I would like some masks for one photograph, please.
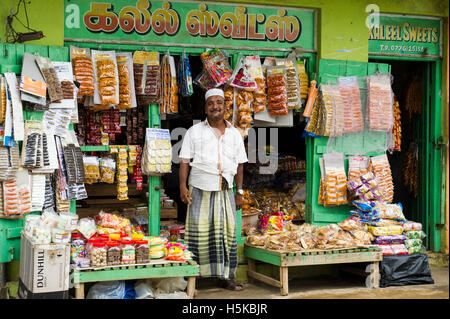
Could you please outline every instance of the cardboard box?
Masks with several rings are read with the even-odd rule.
[[[30,238],[22,232],[21,241],[20,276],[21,288],[23,288],[18,290],[23,294],[19,297],[26,299],[31,295],[37,298],[45,298],[46,295],[53,296],[48,298],[57,298],[54,296],[65,296],[69,289],[70,253],[70,244],[33,244]]]

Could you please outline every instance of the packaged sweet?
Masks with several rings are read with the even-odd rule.
[[[407,231],[411,231],[413,230],[418,231],[422,230],[422,224],[417,222],[411,221],[405,221],[407,222],[403,223],[403,228],[405,232]]]
[[[287,103],[288,109],[293,109],[297,110],[301,108],[302,104],[301,105],[300,88],[298,79],[298,75],[295,58],[289,57],[285,59],[276,59],[276,66],[286,66],[286,85]]]
[[[358,218],[354,217],[350,217],[342,221],[338,224],[338,226],[347,231],[350,231],[355,229],[359,229],[363,228]]]
[[[35,228],[41,224],[41,220],[40,215],[28,214],[25,217],[25,221],[24,230],[27,235],[31,238],[35,235]]]
[[[186,261],[186,259],[184,255],[184,251],[186,247],[180,243],[176,242],[177,243],[171,242],[166,243],[167,254],[165,258],[167,260],[182,261]]]
[[[160,103],[161,91],[161,74],[159,58],[159,52],[135,51],[133,54],[133,69],[136,95],[139,105],[152,104]]]
[[[388,159],[386,154],[382,154],[382,155],[371,157],[371,165],[373,173],[376,178],[378,182],[378,189],[382,196],[382,200],[387,203],[391,203],[393,199],[394,193],[394,188],[390,166]]]
[[[357,244],[360,245],[370,245],[374,238],[374,236],[369,232],[363,229],[352,229],[351,231],[350,229],[350,234],[354,237]]]
[[[83,218],[79,220],[78,224],[77,229],[84,237],[88,239],[90,238],[96,233],[97,229],[94,219],[87,217],[88,218]]]
[[[59,215],[58,221],[56,225],[56,228],[63,230],[70,231],[75,231],[77,228],[78,220],[78,216],[79,215],[68,212],[60,212]]]
[[[378,200],[373,208],[374,214],[379,217],[377,218],[387,219],[391,219],[401,221],[406,221],[406,220],[403,214],[403,208],[401,204],[387,204],[383,202],[379,201]]]
[[[373,218],[374,216],[373,214],[370,219],[365,223],[376,227],[388,226],[393,225],[397,225],[402,226],[404,222],[400,221],[391,219]],[[376,214],[375,217],[377,217]]]
[[[344,205],[348,203],[347,198],[347,178],[345,172],[344,163],[344,159],[343,154],[339,153],[335,153],[331,154],[324,154],[323,158],[324,172],[323,196],[324,200],[324,207],[333,206]]]
[[[211,49],[204,52],[200,56],[203,63],[204,68],[215,84],[214,83],[214,87],[220,86],[226,83],[230,78],[233,72],[233,71],[228,62],[228,60],[220,49],[216,48],[215,49]]]
[[[103,157],[99,159],[100,178],[100,182],[111,184],[113,184],[115,179],[116,165],[116,163],[114,159],[110,157]]]
[[[344,128],[343,133],[351,133],[363,131],[364,127],[361,102],[360,91],[358,83],[358,80],[356,76],[349,77],[338,77],[338,83],[344,107]]]
[[[131,52],[117,52],[116,57],[118,70],[119,90],[119,101],[118,108],[122,110],[137,107],[137,103],[134,84],[135,85],[133,69],[133,57]]]
[[[86,184],[90,184],[97,183],[100,177],[100,170],[99,166],[98,157],[94,156],[83,156],[83,160],[85,175],[85,182]]]
[[[94,70],[89,48],[79,48],[70,46],[70,55],[72,63],[75,80],[81,85],[78,89],[77,96],[93,96],[95,91],[94,78]]]
[[[406,239],[404,242],[404,244],[408,249],[412,247],[422,247],[422,241],[423,240],[415,238],[417,239]]]
[[[170,114],[178,112],[178,89],[175,66],[174,57],[168,54],[165,54],[162,59],[161,64],[162,80],[161,91],[162,97],[161,95],[160,114],[164,114],[165,113]]]
[[[394,252],[390,245],[379,245],[379,247],[380,247],[382,251],[382,255],[385,256],[385,255],[389,256],[394,255]]]
[[[50,211],[45,211],[41,214],[40,219],[41,217],[41,225],[50,228],[54,227],[58,224],[59,220],[59,215],[53,211],[48,210]]]
[[[392,130],[394,124],[393,107],[393,94],[391,86],[391,79],[390,74],[376,74],[367,76],[367,88],[368,92],[367,97],[366,118],[370,130],[387,132]]]
[[[47,84],[47,92],[51,102],[59,101],[63,99],[63,94],[60,80],[50,59],[45,57],[37,56],[35,60]]]
[[[52,229],[52,243],[58,243],[62,244],[69,243],[71,238],[71,232],[63,229],[53,228]]]
[[[410,231],[406,231],[404,232],[405,236],[409,239],[421,239],[426,237],[425,233],[422,231],[417,230],[414,230]]]
[[[376,244],[383,245],[396,244],[400,244],[404,243],[406,239],[407,239],[405,235],[392,235],[388,236],[376,236],[374,239],[374,243]]]
[[[391,245],[391,247],[393,251],[394,255],[406,255],[408,254],[408,250],[405,246],[404,244],[393,244],[395,245]]]
[[[396,225],[389,225],[391,226],[376,227],[372,226],[368,226],[368,230],[375,236],[384,236],[395,235],[399,235],[403,233],[403,229],[402,226]]]
[[[193,93],[193,83],[190,64],[188,54],[184,51],[182,55],[181,53],[180,59],[178,64],[177,75],[179,92],[182,96],[187,97],[191,96]]]
[[[93,58],[95,82],[94,100],[94,104],[101,105],[115,105],[119,104],[119,82],[117,62],[116,58],[115,51],[102,51],[92,50],[91,53]]]
[[[40,225],[36,226],[34,230],[34,235],[32,238],[32,242],[35,244],[50,244],[52,240],[52,235],[51,228],[45,225]]]
[[[267,108],[271,116],[282,115],[288,115],[287,94],[286,69],[284,66],[267,66],[267,94],[268,103]]]
[[[194,85],[195,84],[201,87],[204,91],[210,90],[208,89],[214,88],[216,84],[213,79],[204,68],[197,76],[194,81]]]
[[[423,252],[423,246],[413,246],[408,248],[408,254],[421,253]]]
[[[152,128],[147,128],[146,133],[146,139],[143,152],[142,159],[142,173],[146,175],[158,175],[171,172],[172,155],[171,142],[169,130]]]
[[[298,60],[296,62],[298,76],[299,76],[300,87],[300,91],[301,99],[303,99],[304,100],[308,98],[308,75],[307,75],[304,61]]]
[[[234,70],[229,80],[229,85],[235,88],[249,91],[253,91],[258,87],[252,75],[249,71],[249,66],[246,62],[246,58],[240,54],[238,61]]]

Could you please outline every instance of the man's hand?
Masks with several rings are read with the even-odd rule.
[[[192,200],[192,197],[187,187],[185,186],[181,186],[180,189],[180,197],[182,202],[190,205]]]
[[[243,202],[243,196],[237,193],[236,192],[235,197],[236,210],[240,210],[242,208]]]

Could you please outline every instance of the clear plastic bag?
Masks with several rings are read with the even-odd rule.
[[[367,98],[366,119],[370,130],[377,131],[382,131],[386,132],[391,131],[394,124],[393,105],[393,94],[391,86],[391,78],[390,74],[377,74],[373,75],[369,75],[367,79],[367,87],[368,91]]]
[[[362,112],[362,107],[361,102],[360,91],[358,83],[358,79],[355,75],[350,77],[342,77],[338,78],[338,84],[344,107],[344,128],[343,133],[351,133],[363,131],[364,127]]]
[[[85,299],[123,299],[125,294],[125,281],[107,281],[105,282],[100,282],[93,285],[90,289]]]
[[[83,218],[79,220],[77,229],[84,237],[88,239],[92,237],[96,232],[97,231],[97,227],[95,223],[94,219],[87,217],[88,218]]]
[[[116,163],[114,159],[109,157],[103,157],[99,159],[100,179],[100,181],[104,183],[112,184],[114,183],[116,167]]]

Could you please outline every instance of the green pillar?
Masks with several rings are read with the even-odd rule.
[[[158,176],[149,176],[149,191],[148,205],[149,211],[149,236],[160,236],[160,198],[161,178]],[[148,113],[149,121],[149,127],[153,127],[160,128],[161,124],[159,113],[159,106],[156,104],[151,104],[149,107],[149,115]]]

